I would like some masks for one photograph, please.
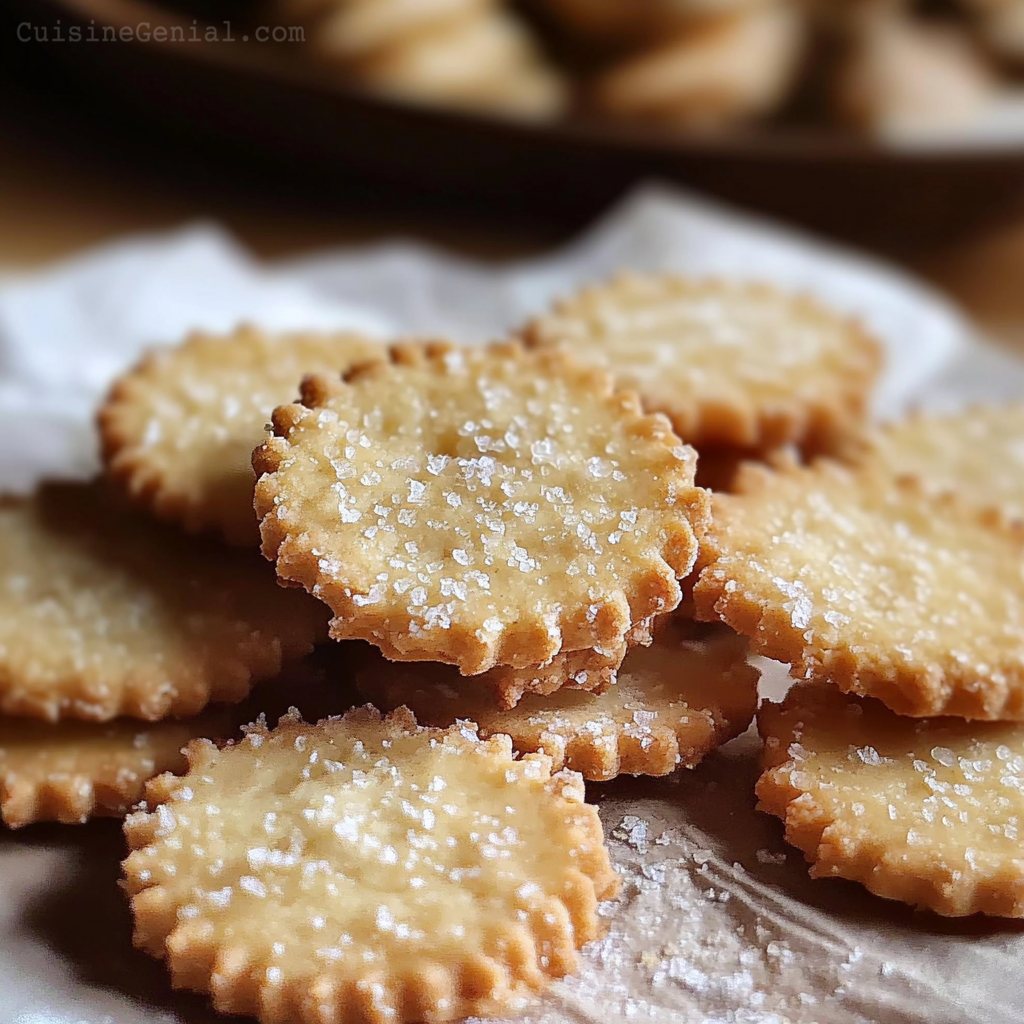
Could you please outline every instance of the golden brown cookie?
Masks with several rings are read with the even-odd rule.
[[[875,700],[846,696],[827,684],[796,683],[782,704],[764,703],[758,713],[759,728],[765,740],[764,772],[757,786],[760,808],[784,820],[787,840],[806,854],[814,877],[840,877],[860,882],[874,893],[954,917],[980,913],[1013,917],[1024,917],[1024,865],[1018,832],[1024,813],[1024,724],[1007,722],[979,723],[950,718],[912,719],[898,716]]]
[[[312,41],[320,53],[332,59],[341,58],[347,77],[382,94],[417,103],[473,109],[546,120],[559,114],[566,106],[567,88],[561,73],[546,62],[527,25],[511,11],[491,5],[446,18],[427,18],[430,6],[439,6],[436,0],[425,6],[418,0],[414,6],[423,7],[424,20],[418,30],[396,32],[387,40],[381,33],[396,26],[387,24],[383,5],[361,4],[346,8],[317,27]],[[353,60],[352,47],[357,40],[363,51]],[[370,31],[378,36],[376,45],[366,45]]]
[[[424,32],[445,25],[462,23],[496,7],[495,0],[359,0],[335,0],[330,5],[312,13],[320,16],[313,41],[319,50],[332,57],[361,58],[397,43],[414,41]]]
[[[1020,572],[1024,559],[1024,529],[1004,523],[996,513],[980,511],[951,497],[931,497],[913,482],[878,473],[852,471],[824,460],[812,467],[772,471],[747,464],[741,471],[735,495],[715,494],[714,522],[702,550],[703,570],[693,591],[698,618],[720,619],[750,638],[755,652],[793,665],[795,675],[835,683],[841,690],[878,697],[897,712],[917,716],[952,714],[981,719],[1024,719],[1024,592]]]
[[[589,649],[557,653],[545,666],[522,668],[499,666],[472,677],[473,687],[490,694],[492,705],[507,710],[515,707],[525,695],[550,695],[562,688],[575,689],[601,693],[615,683],[619,669],[631,644],[624,642],[610,648],[597,650]],[[637,645],[650,642],[645,632],[634,636]],[[435,666],[444,670],[448,666]]]
[[[998,507],[1014,520],[1024,518],[1024,405],[1013,404],[1004,406],[980,406],[956,414],[938,415],[919,413],[884,428],[856,455],[856,461],[894,475],[915,477],[926,491],[937,493],[956,493],[973,504]]]
[[[667,413],[679,435],[698,448],[721,446],[769,448],[793,442],[816,450],[830,450],[838,440],[863,430],[869,393],[881,366],[880,346],[853,322],[828,311],[807,297],[788,294],[768,286],[694,280],[666,275],[626,276],[565,299],[525,329],[525,339],[533,347],[562,349],[613,371],[620,386],[638,391],[647,408]]]
[[[710,15],[615,64],[598,79],[592,97],[601,112],[614,117],[655,122],[666,125],[704,128],[747,121],[773,112],[787,97],[801,68],[807,34],[804,14],[794,3],[765,1]]]
[[[43,717],[52,721],[66,717],[103,721],[123,715],[147,719],[196,714],[209,702],[241,700],[257,680],[276,675],[284,660],[306,654],[325,625],[322,609],[306,595],[281,589],[258,555],[191,540],[122,508],[101,485],[53,484],[42,487],[34,497],[0,502],[0,713]]]
[[[251,465],[251,451],[262,439],[274,407],[297,397],[300,379],[307,373],[339,373],[355,362],[380,355],[383,349],[369,340],[352,334],[314,334],[269,335],[252,327],[242,327],[229,336],[194,333],[180,346],[151,351],[135,368],[117,380],[98,416],[106,471],[137,501],[164,519],[180,523],[189,531],[217,530],[232,544],[258,545],[258,525],[252,509],[254,478]]]
[[[54,723],[0,716],[0,819],[11,829],[42,821],[80,823],[97,816],[122,816],[142,798],[145,782],[164,771],[184,771],[186,764],[181,748],[195,737],[220,737],[233,731],[227,712],[218,710],[187,720],[169,720],[148,724],[129,719],[100,723],[67,721]]]
[[[746,663],[747,641],[727,629],[679,625],[661,631],[653,646],[636,648],[627,655],[615,684],[599,695],[566,687],[548,696],[528,696],[511,711],[500,711],[474,678],[464,677],[448,666],[388,662],[378,655],[357,671],[356,684],[365,696],[381,707],[408,706],[422,723],[441,728],[466,719],[477,724],[481,735],[508,734],[517,752],[543,752],[551,757],[555,768],[567,767],[580,772],[587,780],[606,781],[621,774],[666,775],[681,765],[691,768],[709,752],[745,730],[751,722],[757,702],[758,671]]]
[[[253,1015],[266,1022],[398,1024],[515,1010],[530,992],[577,967],[577,948],[599,934],[597,903],[617,890],[596,810],[583,802],[583,780],[571,771],[551,775],[551,759],[537,754],[514,761],[508,736],[480,740],[469,726],[445,731],[418,728],[408,710],[386,717],[367,707],[313,726],[289,716],[273,731],[253,726],[242,743],[222,749],[198,741],[188,747],[189,771],[179,778],[167,774],[149,785],[149,811],[129,817],[125,830],[132,851],[124,866],[135,919],[135,945],[167,961],[175,987],[210,993],[217,1011]]]
[[[679,578],[686,575],[696,558],[696,535],[707,519],[707,494],[693,486],[695,454],[673,434],[665,417],[643,414],[634,395],[613,393],[607,373],[581,369],[560,352],[529,353],[515,345],[463,350],[437,344],[395,347],[390,361],[361,366],[344,381],[313,377],[303,384],[302,404],[280,407],[274,414],[275,435],[253,454],[258,474],[256,506],[262,521],[263,549],[283,580],[298,583],[331,606],[333,637],[366,639],[394,660],[434,660],[457,665],[464,674],[479,674],[498,665],[527,670],[546,665],[562,651],[623,652],[626,640],[644,640],[652,616],[674,609],[680,598]]]
[[[844,58],[833,68],[835,113],[839,119],[892,143],[911,142],[935,138],[962,139],[972,123],[986,114],[999,99],[1000,85],[997,71],[968,34],[941,19],[922,18],[897,5],[882,4],[855,19]]]

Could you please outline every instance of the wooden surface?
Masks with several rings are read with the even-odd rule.
[[[193,172],[181,175],[151,158],[98,142],[87,144],[80,137],[3,111],[0,120],[0,271],[27,271],[124,234],[168,229],[186,222],[204,219],[221,222],[258,256],[272,258],[328,247],[393,237],[417,237],[477,258],[501,259],[538,253],[566,238],[566,227],[435,209],[413,197],[359,197],[352,203],[331,206],[294,196],[267,196],[264,185],[256,188],[221,171],[199,184]],[[983,237],[903,260],[911,269],[924,275],[962,304],[991,336],[1024,352],[1024,221],[1008,223]]]
[[[258,256],[276,258],[328,247],[403,235],[418,237],[481,258],[503,258],[538,251],[558,240],[559,234],[536,224],[506,223],[488,229],[474,218],[423,208],[410,200],[388,203],[360,196],[360,202],[328,208],[294,195],[268,196],[262,186],[235,180],[221,168],[205,182],[197,182],[194,166],[178,177],[175,167],[161,167],[151,154],[116,148],[106,153],[103,144],[85,146],[80,138],[63,138],[59,130],[38,130],[0,110],[0,270],[28,270],[127,233],[166,230],[197,219],[221,222]]]

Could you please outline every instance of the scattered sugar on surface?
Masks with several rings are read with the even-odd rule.
[[[759,899],[756,884],[741,866],[728,863],[700,841],[706,837],[685,826],[667,828],[639,813],[622,813],[631,803],[619,799],[602,814],[613,862],[624,884],[620,896],[599,908],[609,927],[606,937],[585,947],[581,972],[556,983],[551,993],[535,1002],[522,1019],[529,1024],[617,1019],[656,1022],[696,1022],[716,1024],[866,1024],[866,1019],[844,1003],[844,992],[866,969],[878,978],[878,964],[866,965],[861,950],[834,943],[799,937],[799,931],[783,929],[773,914],[754,909],[758,903],[769,909],[771,900]]]

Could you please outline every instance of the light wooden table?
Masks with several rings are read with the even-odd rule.
[[[271,204],[236,190],[204,189],[201,195],[176,182],[171,175],[160,175],[53,138],[42,137],[0,114],[0,270],[29,270],[122,234],[170,229],[190,220],[209,219],[221,222],[255,253],[268,259],[321,248],[402,235],[418,237],[478,258],[495,259],[534,254],[563,239],[558,230],[529,225],[460,223],[439,216],[382,214],[363,215],[332,213],[310,206]],[[959,301],[991,337],[1024,352],[1024,222],[1023,218],[975,240],[910,261],[909,266]]]

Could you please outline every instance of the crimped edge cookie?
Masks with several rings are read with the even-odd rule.
[[[135,427],[133,413],[159,386],[168,366],[205,352],[215,355],[219,345],[245,343],[263,346],[316,336],[340,346],[348,343],[362,352],[359,358],[369,358],[371,349],[377,347],[371,340],[354,332],[269,334],[251,325],[243,325],[226,335],[197,331],[189,334],[181,344],[148,350],[135,366],[115,380],[96,417],[101,446],[101,457],[107,477],[119,485],[135,504],[147,509],[163,521],[179,524],[189,533],[218,532],[230,544],[237,546],[257,546],[259,542],[258,524],[253,513],[242,519],[232,504],[199,500],[191,490],[177,486],[147,460],[144,447]],[[298,392],[299,378],[295,379],[294,393]],[[351,359],[339,363],[339,372]]]
[[[589,649],[557,653],[546,666],[523,669],[506,666],[497,666],[480,676],[480,683],[486,683],[492,691],[499,707],[510,710],[527,694],[548,695],[564,687],[601,693],[615,683],[618,671],[630,645],[628,641],[608,650]],[[638,643],[645,644],[650,641],[647,634]]]
[[[369,704],[311,726],[294,713],[284,717],[273,731],[261,721],[247,728],[245,739],[220,751],[209,741],[193,741],[185,750],[189,770],[179,777],[167,773],[148,782],[143,809],[125,819],[124,829],[130,852],[122,866],[135,924],[133,944],[167,963],[175,987],[209,993],[217,1011],[255,1015],[262,1021],[299,1021],[303,1024],[396,1024],[415,1021],[443,1022],[471,1014],[500,1012],[511,1001],[577,968],[579,947],[600,935],[601,923],[596,913],[598,901],[614,897],[621,885],[604,845],[603,830],[596,808],[583,802],[583,780],[574,772],[551,773],[551,759],[536,753],[514,761],[509,737],[497,735],[481,741],[467,723],[447,730],[422,728],[406,707],[384,716]],[[295,734],[295,745],[312,732],[336,726],[380,729],[391,740],[419,734],[432,744],[448,744],[507,762],[506,784],[525,779],[542,781],[550,799],[574,808],[564,841],[575,850],[574,864],[566,869],[564,892],[547,900],[540,932],[530,934],[540,922],[524,915],[509,924],[507,941],[495,950],[467,950],[464,962],[455,964],[423,963],[410,974],[368,963],[363,980],[333,979],[328,965],[308,986],[288,986],[287,979],[252,969],[253,951],[242,942],[219,950],[201,923],[181,914],[164,888],[153,879],[148,853],[173,817],[172,802],[180,798],[190,776],[203,772],[233,747],[246,745],[260,751],[272,736]]]
[[[677,622],[660,633],[661,648],[649,651],[654,656],[697,651],[708,659],[709,672],[716,671],[723,698],[717,703],[689,703],[684,680],[677,694],[637,699],[633,723],[613,722],[599,695],[584,709],[562,708],[541,698],[512,714],[490,708],[472,686],[476,681],[453,675],[455,669],[430,663],[390,665],[380,657],[367,657],[356,671],[355,683],[364,696],[380,707],[394,707],[400,702],[409,705],[420,720],[441,728],[462,720],[474,720],[482,737],[507,732],[519,753],[543,752],[552,758],[554,769],[565,767],[580,772],[587,781],[607,781],[624,774],[664,776],[681,767],[692,768],[713,750],[748,729],[756,708],[759,671],[746,661],[747,639],[722,626]],[[635,668],[628,659],[618,680],[605,694],[612,698],[633,672],[641,677],[653,677],[657,670],[644,665],[645,650],[634,653]],[[578,709],[593,715],[585,724],[568,720]],[[701,730],[689,729],[691,718],[701,722]]]
[[[953,412],[931,412],[920,409],[912,410],[905,418],[887,423],[849,444],[840,454],[842,459],[855,467],[913,479],[929,494],[956,493],[963,500],[985,507],[1001,508],[1011,520],[1024,518],[1024,501],[1011,501],[995,493],[986,493],[979,479],[971,480],[969,488],[962,487],[952,471],[959,460],[943,465],[940,455],[930,467],[914,450],[914,434],[947,438],[954,430],[961,436],[955,442],[962,450],[980,453],[982,464],[987,460],[987,453],[979,451],[979,440],[975,428],[983,428],[991,435],[1000,430],[1006,437],[1007,427],[1024,441],[1024,401],[987,404],[975,403]],[[900,469],[900,451],[909,445],[912,455]],[[1024,482],[1020,488],[1024,496]]]
[[[682,598],[679,582],[695,565],[699,540],[709,520],[709,495],[692,483],[697,454],[681,443],[663,414],[645,414],[635,393],[614,391],[611,374],[583,366],[561,351],[530,353],[518,342],[496,343],[486,350],[487,355],[520,364],[523,373],[540,371],[566,377],[600,401],[611,415],[626,419],[634,437],[662,446],[679,467],[673,485],[681,519],[662,526],[659,552],[650,554],[647,573],[597,607],[566,609],[556,603],[555,617],[538,614],[485,635],[468,626],[446,630],[446,649],[440,652],[433,640],[424,641],[391,627],[389,617],[357,603],[352,592],[324,572],[310,532],[281,520],[276,510],[283,497],[274,475],[290,458],[288,435],[310,409],[320,408],[352,384],[387,372],[389,365],[420,367],[445,364],[445,357],[461,349],[446,342],[431,341],[393,345],[388,360],[373,360],[354,366],[338,382],[315,374],[302,381],[301,403],[282,406],[273,412],[274,435],[252,453],[257,478],[255,509],[260,520],[263,556],[275,563],[281,580],[317,594],[332,608],[331,636],[337,639],[366,639],[392,660],[439,660],[458,665],[463,674],[476,675],[500,665],[529,670],[548,666],[560,652],[623,650],[626,642],[645,642],[654,616],[673,610]],[[689,459],[672,453],[688,450]]]
[[[898,852],[890,849],[882,838],[858,839],[845,834],[841,822],[825,812],[811,794],[793,783],[792,774],[805,771],[793,750],[800,747],[802,722],[791,728],[786,721],[817,706],[832,717],[840,712],[839,703],[858,710],[865,705],[873,705],[896,720],[900,718],[873,699],[841,694],[826,683],[797,681],[782,702],[762,702],[757,714],[758,730],[765,744],[762,753],[762,774],[756,786],[758,810],[782,819],[786,841],[806,855],[812,878],[841,878],[860,883],[874,895],[928,909],[947,917],[962,917],[979,913],[1003,917],[1024,917],[1024,862],[1017,860],[1017,871],[1007,870],[1004,887],[994,886],[992,878],[965,883],[961,873],[937,861],[931,874],[912,873]],[[931,719],[912,719],[907,726],[928,729]],[[793,732],[794,744],[783,743],[779,737]],[[976,723],[984,730],[998,723]],[[827,780],[819,779],[821,786],[828,786]]]
[[[295,603],[293,594],[276,616],[276,623],[287,627],[272,639],[255,627],[230,650],[213,653],[202,667],[172,676],[168,671],[140,670],[137,665],[120,676],[99,673],[87,662],[75,667],[76,671],[53,677],[51,689],[24,686],[24,672],[12,668],[7,658],[0,659],[0,715],[44,719],[51,723],[71,719],[99,723],[126,717],[154,723],[170,716],[183,717],[197,715],[210,704],[240,702],[248,696],[256,684],[284,672],[289,663],[308,655],[327,632],[315,601]],[[0,495],[0,510],[26,508],[41,501],[47,495],[67,491],[80,493],[80,511],[88,503],[107,502],[112,510],[129,511],[121,500],[100,481],[84,484],[52,481],[41,484],[34,495]],[[202,549],[211,542],[168,534],[167,541]],[[261,565],[256,554],[218,548],[216,557],[255,558],[257,568]],[[109,687],[113,679],[124,685],[119,698],[110,698]],[[270,586],[268,595],[278,595],[278,591]],[[167,529],[154,524],[155,531]]]
[[[645,407],[666,414],[682,439],[696,446],[732,446],[767,449],[793,443],[817,452],[832,452],[863,431],[871,390],[884,363],[881,345],[857,320],[834,313],[808,294],[788,293],[766,282],[736,283],[720,278],[695,278],[664,273],[646,275],[622,273],[603,284],[586,286],[574,295],[557,301],[549,312],[533,319],[518,334],[529,348],[564,347],[574,352],[581,347],[581,339],[566,331],[565,323],[586,315],[590,306],[618,293],[627,296],[652,292],[660,300],[672,295],[727,294],[742,291],[752,295],[785,297],[802,316],[846,324],[850,364],[831,392],[824,390],[812,404],[792,400],[758,408],[754,403],[716,400],[713,404],[688,403],[664,406],[644,400]]]
[[[196,737],[219,737],[232,729],[229,713],[218,709],[193,719],[175,720],[168,719],[153,723],[121,719],[106,724],[69,721],[52,723],[3,717],[0,721],[0,818],[10,829],[46,821],[77,825],[95,817],[122,817],[141,799],[147,780],[166,771],[182,770],[186,764],[181,748]],[[64,735],[79,736],[87,743],[100,738],[112,748],[105,765],[80,764],[68,770],[42,772],[25,765],[13,767],[3,755],[9,744],[2,734],[8,729],[18,729],[20,745],[33,742],[33,749],[44,755],[50,751],[52,741]],[[119,762],[116,746],[137,759],[134,765]]]
[[[713,495],[713,525],[703,538],[692,594],[696,618],[702,621],[721,621],[750,639],[754,653],[792,665],[796,676],[832,683],[843,692],[877,698],[898,714],[914,717],[950,715],[982,720],[1024,720],[1024,662],[1016,670],[1016,688],[1010,686],[1012,673],[998,671],[986,687],[952,655],[942,665],[911,662],[893,652],[868,651],[838,645],[822,648],[806,642],[803,631],[795,627],[782,601],[772,608],[713,572],[722,550],[717,538],[729,532],[729,502],[737,495],[751,498],[767,487],[776,475],[824,474],[833,477],[874,479],[879,487],[893,487],[919,495],[939,516],[948,512],[964,516],[1006,538],[1009,546],[1024,549],[1024,525],[1011,522],[997,509],[972,508],[953,494],[929,495],[914,478],[894,479],[883,474],[855,470],[823,457],[808,468],[782,462],[773,470],[750,462],[741,466],[732,495]]]

